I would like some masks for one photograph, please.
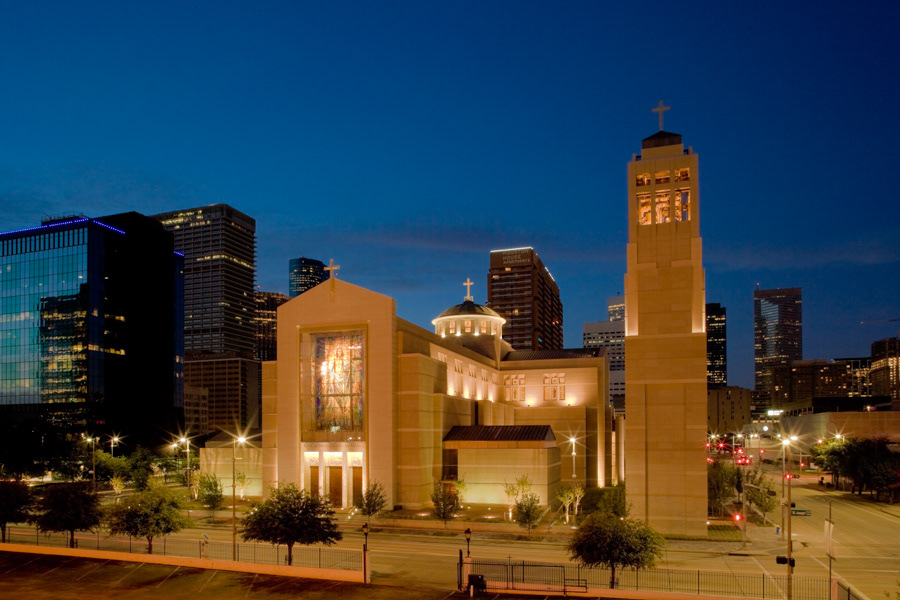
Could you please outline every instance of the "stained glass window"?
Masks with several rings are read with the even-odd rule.
[[[364,374],[362,334],[340,334],[317,337],[315,347],[316,391],[316,429],[336,431],[342,430],[357,431],[362,430],[364,403]]]

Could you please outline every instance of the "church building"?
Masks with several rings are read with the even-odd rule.
[[[370,481],[382,484],[390,507],[418,508],[428,505],[435,481],[465,480],[467,503],[507,503],[503,485],[528,474],[543,505],[553,503],[558,486],[579,482],[588,487],[613,484],[612,412],[608,396],[608,363],[602,349],[517,351],[502,339],[505,320],[492,309],[475,303],[470,295],[435,318],[430,331],[397,317],[395,299],[332,277],[278,308],[278,360],[263,363],[261,470],[263,489],[280,482],[291,482],[313,494],[327,495],[335,507],[352,507]],[[210,465],[229,487],[231,464],[227,470]],[[214,462],[230,463],[231,451],[224,455]]]

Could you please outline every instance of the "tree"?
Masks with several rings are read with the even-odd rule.
[[[126,480],[122,477],[117,475],[110,478],[110,483],[116,496],[116,503],[118,503],[119,499],[118,497],[124,490],[126,486]]]
[[[465,502],[464,495],[467,489],[467,482],[462,478],[457,478],[453,483],[453,490],[457,497],[457,503],[461,508]]]
[[[572,487],[574,499],[574,517],[577,523],[577,517],[580,503],[585,494],[584,486],[579,482],[575,482]]]
[[[242,522],[243,529],[242,536],[244,540],[256,540],[286,545],[288,550],[288,565],[292,565],[292,549],[295,543],[306,545],[320,543],[329,545],[342,539],[342,534],[338,529],[333,510],[328,501],[319,496],[311,496],[292,483],[282,484],[272,488],[268,499],[263,502],[253,502],[250,511]]]
[[[7,540],[7,525],[11,523],[24,522],[29,518],[29,510],[33,500],[29,486],[22,481],[0,481],[0,531],[2,535],[0,539],[4,544]]]
[[[725,514],[727,502],[734,496],[735,475],[733,466],[716,461],[708,464],[708,513],[720,516]]]
[[[142,490],[147,489],[149,479],[153,472],[153,464],[155,461],[155,455],[148,449],[138,446],[132,454],[128,457],[127,462],[130,478],[134,483],[137,490]]]
[[[771,479],[765,476],[760,465],[756,465],[747,471],[745,475],[744,493],[746,501],[752,505],[756,505],[763,514],[770,512],[777,507],[777,498],[775,493],[775,486]]]
[[[244,472],[238,471],[235,476],[235,482],[237,487],[239,498],[244,501],[244,496],[246,487],[248,482],[248,477]]]
[[[435,518],[442,521],[446,527],[447,521],[454,519],[454,514],[459,508],[457,497],[449,487],[444,485],[442,481],[435,481],[433,485],[433,490],[430,498],[433,504],[432,514]]]
[[[519,492],[519,488],[517,482],[512,482],[512,483],[504,481],[504,491],[507,497],[508,507],[508,519],[512,521],[514,508]]]
[[[126,481],[128,480],[130,471],[127,458],[123,457],[113,457],[110,453],[97,449],[95,454],[97,481],[111,481],[114,477],[118,477]]]
[[[224,499],[223,488],[220,480],[214,473],[201,473],[199,479],[199,501],[212,512],[222,507],[224,503]]]
[[[567,549],[571,557],[586,566],[602,566],[610,569],[610,589],[615,588],[615,580],[616,570],[625,567],[631,567],[637,569],[652,567],[661,555],[665,542],[664,538],[643,521],[638,519],[618,517],[611,514],[594,513],[587,518],[575,533]]]
[[[556,497],[559,502],[563,505],[565,513],[565,523],[569,524],[569,508],[574,502],[574,494],[572,488],[567,486],[565,486],[558,489]]]
[[[111,506],[107,513],[110,534],[126,534],[130,536],[147,539],[148,545],[148,553],[152,554],[153,539],[157,536],[175,533],[192,524],[189,519],[181,515],[183,504],[182,498],[163,484],[151,479],[146,490],[128,497],[125,502]]]
[[[623,486],[610,486],[612,487],[601,488],[601,495],[597,503],[597,511],[601,514],[610,514],[617,517],[627,517],[631,511],[627,501],[625,490]]]
[[[66,482],[48,486],[37,500],[37,516],[32,519],[42,531],[65,532],[69,534],[69,547],[75,548],[74,531],[90,530],[100,524],[101,513],[98,496],[93,491],[90,482]]]
[[[525,528],[527,533],[531,533],[540,520],[541,516],[540,500],[537,494],[532,493],[528,493],[519,497],[515,505],[514,514],[516,520],[521,527]]]
[[[380,512],[386,506],[386,495],[383,486],[375,480],[371,481],[363,492],[360,502],[356,506],[364,515],[370,518]]]

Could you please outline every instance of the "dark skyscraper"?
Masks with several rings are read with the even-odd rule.
[[[61,434],[121,435],[126,445],[155,445],[181,427],[183,395],[182,362],[183,346],[183,302],[182,257],[174,251],[173,236],[152,219],[134,212],[93,219],[78,217],[46,220],[40,227],[0,234],[0,339],[0,409],[5,423],[34,419],[56,426]]]
[[[225,204],[218,204],[155,215],[166,229],[174,233],[176,248],[185,254],[185,380],[187,386],[208,389],[209,433],[219,428],[233,431],[238,427],[257,426],[259,412],[259,363],[256,357],[256,305],[254,293],[256,240],[254,219]]]
[[[548,269],[544,265],[535,251],[531,247],[491,251],[487,293],[487,305],[507,320],[502,337],[517,350],[563,349],[563,311],[559,289]]]
[[[256,291],[255,295],[257,306],[256,316],[257,328],[257,358],[261,361],[277,360],[277,308],[291,298],[280,293]]]
[[[289,260],[289,293],[291,298],[295,297],[324,281],[326,278],[323,262],[317,260],[302,257]]]
[[[707,383],[709,387],[723,387],[727,385],[726,311],[719,303],[707,303],[706,308],[707,355]]]
[[[774,396],[774,384],[773,367],[780,365],[790,365],[793,360],[802,360],[802,304],[800,287],[780,289],[762,290],[758,289],[754,291],[755,377],[755,388],[763,402],[771,402]]]

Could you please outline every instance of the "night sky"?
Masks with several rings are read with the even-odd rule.
[[[622,291],[627,237],[626,164],[659,125],[651,109],[661,100],[673,108],[665,116],[665,130],[681,133],[700,158],[700,209],[708,302],[721,302],[728,310],[729,383],[753,388],[753,287],[803,287],[804,358],[868,356],[872,341],[899,333],[900,275],[897,185],[900,180],[900,52],[896,46],[900,3],[747,3],[467,2],[187,2],[174,3],[6,2],[0,20],[0,231],[38,225],[43,215],[79,212],[94,217],[131,210],[150,214],[223,201],[257,219],[259,287],[287,293],[287,260],[301,255],[341,264],[340,278],[397,298],[398,316],[428,328],[433,317],[465,296],[464,279],[472,277],[475,302],[484,302],[490,249],[534,246],[562,289],[566,346],[579,347],[583,322],[605,319],[606,297]]]

